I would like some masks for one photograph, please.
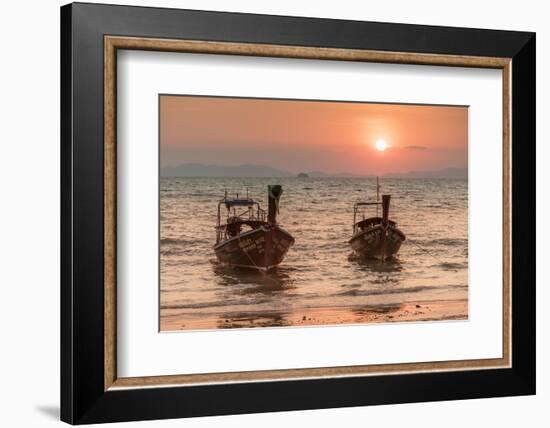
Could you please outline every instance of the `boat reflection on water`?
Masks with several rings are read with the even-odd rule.
[[[231,286],[230,293],[235,294],[234,286],[240,286],[239,294],[265,293],[269,294],[295,288],[291,276],[291,269],[284,269],[279,267],[271,270],[267,273],[245,268],[237,268],[214,262],[213,265],[213,270],[215,274],[220,280],[219,284],[223,286]]]
[[[372,259],[364,258],[356,253],[349,254],[348,260],[353,263],[359,271],[375,273],[395,273],[403,271],[403,266],[402,262],[398,259],[394,257],[387,259],[383,261],[379,259]]]

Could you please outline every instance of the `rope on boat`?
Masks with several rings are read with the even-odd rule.
[[[421,246],[413,240],[409,238],[407,238],[407,241],[411,242],[421,250],[423,251],[433,258],[441,264],[443,265],[446,264],[446,263],[426,249]],[[459,271],[456,269],[451,269],[452,271],[457,272]]]
[[[250,261],[254,266],[257,270],[258,268],[258,267],[254,261],[250,256],[246,250],[243,250],[245,249],[241,247],[242,250],[246,255]],[[240,236],[238,236],[238,237],[239,247],[241,243],[241,241]]]

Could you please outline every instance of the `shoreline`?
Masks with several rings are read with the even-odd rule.
[[[195,330],[211,330],[274,327],[298,327],[370,324],[403,322],[468,320],[468,300],[463,298],[458,300],[447,300],[415,301],[397,304],[362,305],[343,307],[333,307],[299,308],[294,310],[259,312],[250,311],[246,312],[240,311],[196,315],[187,313],[178,313],[174,310],[164,310],[160,320],[160,332],[173,332]]]

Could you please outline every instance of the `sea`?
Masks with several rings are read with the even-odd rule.
[[[391,195],[390,217],[407,237],[394,260],[364,260],[353,253],[349,244],[352,235],[353,205],[356,201],[376,201],[376,178],[284,178],[160,178],[160,330],[210,329],[238,327],[270,327],[293,326],[298,318],[307,324],[306,314],[314,311],[316,318],[323,317],[323,307],[328,310],[366,307],[381,309],[410,302],[428,302],[463,301],[468,299],[468,181],[461,179],[380,179],[381,193]],[[226,191],[231,195],[248,196],[258,201],[267,210],[267,187],[270,183],[283,185],[278,223],[296,239],[279,268],[267,274],[244,269],[234,269],[219,265],[213,250],[218,203]],[[338,321],[333,322],[351,322],[345,317]],[[376,207],[371,207],[372,216],[376,214]],[[321,319],[317,324],[328,324]]]

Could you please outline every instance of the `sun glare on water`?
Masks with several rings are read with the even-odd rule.
[[[388,147],[386,142],[382,139],[378,139],[375,144],[376,149],[379,151],[385,151],[387,147]]]

